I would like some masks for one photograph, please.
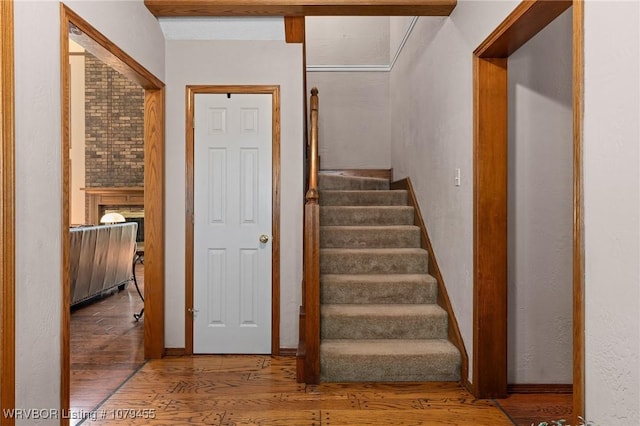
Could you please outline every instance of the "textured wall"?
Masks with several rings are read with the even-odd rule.
[[[166,299],[172,302],[165,307],[165,346],[184,348],[185,248],[185,114],[185,85],[280,85],[281,107],[281,274],[280,278],[281,316],[281,347],[293,348],[297,346],[298,310],[300,299],[302,272],[303,141],[302,84],[302,50],[300,44],[287,44],[283,41],[167,41],[166,51],[167,65],[167,82],[166,103],[167,107],[166,144],[166,258],[172,260],[166,264]]]
[[[508,262],[509,266],[508,345],[508,383],[530,384],[535,383],[572,383],[572,378],[573,206],[573,137],[572,76],[572,9],[569,9],[508,58],[509,108],[509,141]]]
[[[459,1],[450,18],[420,17],[390,76],[391,132],[391,163],[396,178],[411,177],[414,187],[448,291],[468,354],[472,358],[473,321],[472,243],[473,239],[472,208],[472,111],[473,103],[472,80],[472,52],[513,9],[518,1]],[[455,168],[461,168],[461,186],[454,185]],[[393,20],[393,25],[403,25],[403,20]]]
[[[640,2],[607,2],[587,1],[585,5],[584,126],[584,189],[586,345],[586,416],[595,425],[627,425],[638,424],[640,417],[640,175],[640,123]]]
[[[111,187],[144,186],[144,90],[138,85],[103,63],[88,52],[85,56],[85,170],[87,187]]]
[[[22,408],[60,408],[61,291],[61,213],[62,187],[61,156],[60,23],[60,2],[44,1],[16,1],[14,13],[15,34],[16,208],[16,406]],[[164,42],[157,22],[141,2],[73,2],[74,10],[105,34],[152,72],[159,71],[158,78],[164,78]],[[28,421],[28,425],[61,423],[53,420]],[[146,32],[139,37],[138,31]]]

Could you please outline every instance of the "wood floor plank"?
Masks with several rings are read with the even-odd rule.
[[[90,414],[92,418],[84,424],[129,425],[249,425],[317,426],[332,425],[486,425],[497,426],[514,424],[496,404],[489,400],[477,400],[459,384],[450,382],[418,383],[323,383],[319,385],[297,384],[295,357],[273,357],[266,355],[233,355],[170,357],[143,363],[143,322],[135,323],[132,315],[142,307],[133,285],[126,290],[72,312],[72,409]],[[530,425],[533,419],[550,419],[567,411],[559,400],[526,398],[522,395],[504,400],[503,408],[520,424]],[[142,281],[142,269],[140,264],[136,276]],[[107,401],[95,410],[96,406],[107,397]],[[125,384],[112,394],[126,380]]]
[[[370,383],[303,385],[295,381],[295,357],[237,356],[224,355],[171,358],[150,361],[99,408],[107,417],[103,423],[128,425],[139,424],[292,425],[379,425],[383,424],[432,425],[472,424],[481,425],[512,425],[507,416],[489,400],[477,400],[457,383]],[[114,418],[113,414],[126,409],[151,411],[154,418]]]

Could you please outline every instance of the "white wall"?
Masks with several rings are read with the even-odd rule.
[[[572,383],[573,207],[573,133],[572,78],[572,9],[570,8],[508,58],[509,110],[509,148],[508,255],[508,382],[521,384],[542,383]]]
[[[472,256],[473,227],[472,222],[472,111],[473,102],[472,85],[472,52],[513,9],[518,1],[460,1],[449,19],[420,17],[391,74],[390,88],[391,110],[391,161],[396,179],[409,176],[412,180],[457,319],[470,360],[469,380],[472,376],[473,261]],[[454,186],[454,171],[457,166],[461,169],[461,187]]]
[[[586,417],[595,424],[606,425],[637,424],[640,418],[640,199],[640,124],[640,2],[612,2],[586,1],[585,8],[584,162],[583,167],[584,177],[586,348]]]
[[[281,335],[281,347],[292,348],[297,346],[297,322],[300,299],[302,272],[302,181],[303,150],[302,77],[302,48],[300,44],[287,44],[283,41],[166,41],[167,81],[166,98],[167,117],[166,134],[166,258],[166,294],[165,326],[165,347],[184,347],[185,337],[184,305],[185,301],[185,117],[185,85],[280,85],[281,103]]]
[[[59,3],[54,1],[21,1],[15,3],[14,17],[15,31],[16,205],[16,405],[21,408],[59,408],[60,394],[61,276],[61,158],[60,24]],[[78,12],[91,23],[100,29],[145,66],[163,79],[164,42],[159,31],[150,31],[149,13],[141,2],[78,2]],[[30,421],[29,424],[59,424],[56,420],[43,421]],[[142,27],[145,35],[138,34]],[[140,22],[149,22],[145,27]]]
[[[348,168],[389,168],[389,135],[389,77],[388,73],[390,50],[389,17],[306,17],[307,59],[307,83],[309,90],[315,86],[319,89],[320,108],[319,119],[319,151],[322,169]]]
[[[319,91],[319,151],[322,169],[354,169],[361,168],[390,169],[389,122],[390,115],[388,99],[389,93],[389,76],[387,72],[310,72],[307,77],[308,88],[317,87]]]

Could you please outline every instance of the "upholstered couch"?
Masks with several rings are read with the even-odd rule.
[[[123,286],[132,278],[132,265],[136,242],[137,223],[122,223],[118,224],[70,228],[70,280],[71,302],[72,306],[119,286]]]

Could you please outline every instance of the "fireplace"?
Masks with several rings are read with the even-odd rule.
[[[87,213],[87,224],[94,225],[98,225],[101,217],[107,213],[116,212],[122,214],[125,218],[127,222],[136,222],[138,225],[138,232],[136,241],[140,242],[144,241],[144,189],[141,187],[93,187],[84,189],[86,195],[88,208]]]

